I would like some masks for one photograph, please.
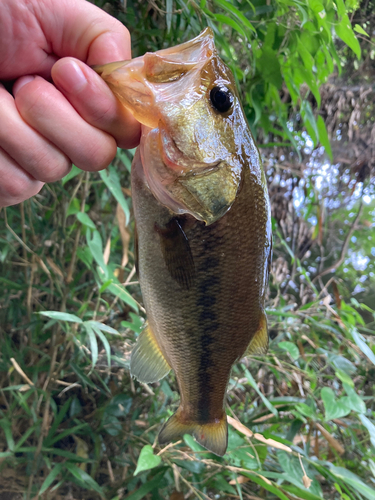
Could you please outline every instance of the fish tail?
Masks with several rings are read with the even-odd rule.
[[[202,424],[192,421],[186,421],[182,416],[182,410],[179,408],[175,414],[171,416],[163,426],[159,434],[158,441],[162,445],[175,440],[181,437],[185,434],[191,434],[200,445],[219,456],[223,456],[226,452],[228,441],[228,427],[226,415],[224,411],[221,418],[217,418],[211,422]]]

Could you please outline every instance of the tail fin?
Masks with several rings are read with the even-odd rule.
[[[226,415],[224,411],[221,418],[209,423],[201,424],[191,421],[185,421],[181,417],[182,412],[179,408],[175,414],[171,416],[163,426],[159,434],[158,440],[161,445],[177,439],[181,437],[185,434],[190,434],[195,438],[197,442],[210,451],[219,456],[223,456],[226,452],[228,441],[228,427]]]

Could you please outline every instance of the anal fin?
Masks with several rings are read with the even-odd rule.
[[[212,422],[202,424],[192,421],[185,421],[182,417],[182,412],[180,407],[175,414],[171,416],[163,426],[158,437],[159,444],[163,445],[171,441],[176,440],[186,434],[190,434],[195,438],[197,442],[208,450],[219,456],[223,456],[226,451],[228,443],[228,427],[226,415],[224,411],[221,417],[216,419]]]
[[[261,311],[261,317],[260,315],[259,325],[258,329],[251,340],[245,352],[244,356],[253,355],[263,355],[267,353],[269,342],[268,332],[267,319],[264,311]]]
[[[160,349],[155,337],[147,323],[139,336],[131,354],[130,365],[130,369],[131,375],[135,377],[140,381],[146,383],[152,383],[158,381],[167,375],[171,368],[165,358]]]

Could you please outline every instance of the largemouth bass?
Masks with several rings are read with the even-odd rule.
[[[260,158],[242,109],[232,73],[218,56],[211,29],[207,29],[196,38],[180,45],[128,61],[110,64],[95,68],[107,83],[119,100],[142,125],[142,137],[132,165],[132,193],[137,235],[138,273],[148,321],[133,350],[130,364],[131,374],[142,382],[151,383],[162,379],[172,368],[175,372],[181,398],[180,406],[159,432],[159,443],[164,444],[189,432],[203,446],[220,456],[225,453],[227,446],[226,392],[232,365],[247,354],[264,354],[268,346],[267,321],[263,310],[271,256],[270,209],[265,177]]]

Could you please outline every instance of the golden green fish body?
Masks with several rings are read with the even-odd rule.
[[[187,432],[192,434],[203,446],[222,456],[227,447],[227,427],[225,411],[226,389],[233,364],[247,353],[265,353],[268,342],[264,303],[271,252],[270,210],[265,178],[259,155],[244,117],[231,73],[217,55],[210,32],[206,31],[194,40],[178,47],[136,59],[129,74],[129,65],[112,67],[111,72],[99,71],[119,98],[143,124],[143,136],[132,166],[132,196],[138,236],[138,271],[148,322],[147,328],[142,332],[132,353],[131,373],[143,382],[154,382],[166,375],[171,367],[175,372],[181,398],[179,409],[164,425],[159,436],[160,444],[175,439]],[[137,74],[133,86],[125,81],[132,72]],[[121,85],[126,84],[132,90],[124,92]]]

